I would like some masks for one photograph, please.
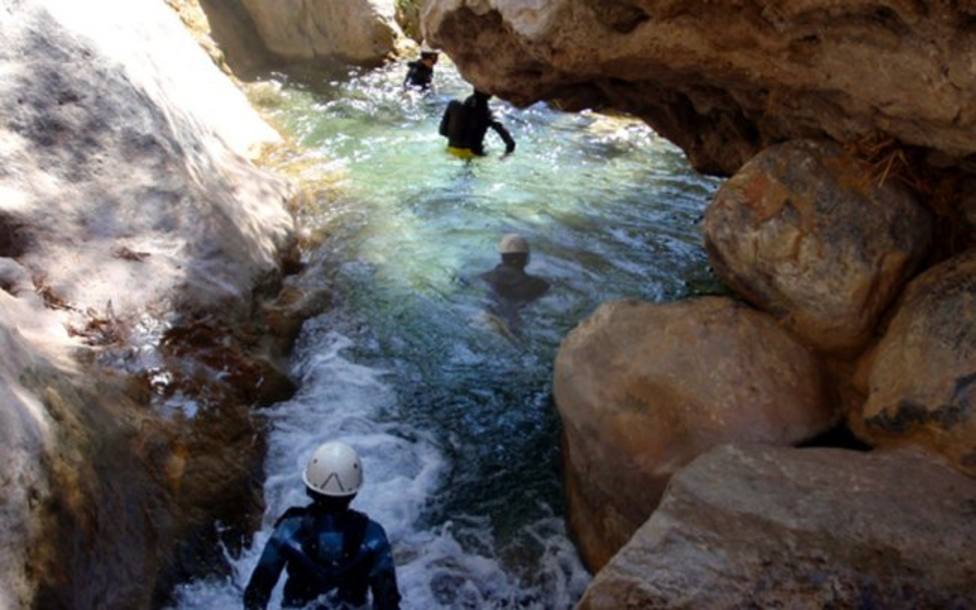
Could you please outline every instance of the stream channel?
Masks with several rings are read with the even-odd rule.
[[[552,365],[561,339],[605,300],[632,297],[662,302],[713,289],[697,222],[718,183],[692,171],[680,151],[639,122],[589,113],[565,114],[540,103],[522,111],[493,99],[493,110],[519,143],[515,155],[501,159],[502,143],[489,131],[488,157],[468,163],[450,156],[436,130],[446,103],[470,91],[451,66],[440,63],[435,80],[439,89],[426,95],[402,90],[403,65],[313,78],[274,74],[271,80],[281,87],[272,110],[275,120],[305,149],[302,162],[330,176],[342,197],[326,198],[301,213],[307,226],[327,236],[321,249],[308,255],[324,262],[333,305],[326,314],[306,322],[291,361],[300,389],[293,399],[262,411],[270,430],[265,482],[266,515],[251,547],[229,557],[231,576],[204,575],[178,588],[175,609],[188,610],[240,609],[242,591],[277,517],[291,505],[306,504],[299,473],[317,445],[338,438],[355,446],[363,457],[367,484],[353,505],[384,525],[393,543],[404,609],[569,609],[576,603],[590,579],[566,533],[560,471],[559,421],[552,398]],[[497,264],[496,243],[508,231],[524,234],[534,247],[529,271],[552,282],[549,294],[522,312],[520,330],[513,335],[485,313],[488,297],[475,276]],[[280,582],[271,607],[280,603]]]

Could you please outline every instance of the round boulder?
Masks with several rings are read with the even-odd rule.
[[[819,363],[813,355],[767,315],[729,299],[712,297],[672,304],[620,301],[606,304],[568,336],[560,348],[555,367],[555,398],[564,427],[564,461],[570,525],[587,566],[595,570],[603,566],[655,509],[671,476],[700,454],[716,446],[733,441],[791,445],[823,432],[835,422],[835,413],[825,395]]]
[[[928,250],[933,225],[929,213],[889,176],[881,186],[862,165],[833,143],[803,140],[770,147],[747,164],[720,189],[705,216],[706,245],[713,265],[722,280],[753,304],[777,317],[814,348],[834,354],[853,355],[866,345],[880,315],[896,296]]]
[[[859,421],[854,421],[852,427],[869,441],[878,445],[916,443],[935,449],[968,473],[976,475],[976,249],[929,269],[910,284],[883,339],[874,355],[869,378],[869,397]]]

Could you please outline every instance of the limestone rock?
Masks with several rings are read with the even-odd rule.
[[[628,300],[606,304],[568,336],[559,350],[555,370],[555,398],[564,427],[564,458],[569,500],[570,524],[588,566],[599,569],[651,514],[671,476],[696,457],[719,444],[736,441],[791,445],[828,429],[836,417],[825,396],[818,361],[770,317],[726,298],[705,299],[661,305]]]
[[[271,52],[285,59],[304,60],[319,58],[338,58],[361,64],[377,64],[395,54],[405,37],[396,20],[395,0],[346,0],[340,1],[298,0],[242,0],[267,47]]]
[[[146,352],[154,333],[165,331],[174,311],[217,311],[228,322],[248,320],[257,288],[280,272],[280,257],[293,241],[293,219],[283,206],[291,188],[285,181],[253,166],[246,157],[281,140],[197,44],[175,14],[160,0],[102,0],[97,7],[73,0],[0,0],[0,241],[0,443],[0,608],[149,608],[162,572],[173,567],[176,542],[213,524],[221,494],[241,514],[262,453],[245,403],[236,403],[234,414],[216,409],[186,427],[149,410],[150,380],[103,369],[107,346],[139,334],[142,342],[126,354],[122,367]],[[194,497],[194,473],[210,459],[238,465]],[[207,425],[226,434],[206,449]]]
[[[976,250],[972,250],[929,270],[913,281],[905,291],[896,313],[874,355],[869,378],[869,397],[861,415],[854,423],[855,429],[870,442],[880,445],[918,443],[942,453],[967,472],[976,476]]]
[[[749,0],[745,1],[671,0],[431,0],[425,5],[424,28],[429,42],[447,51],[469,82],[523,106],[542,99],[559,99],[565,108],[609,107],[637,115],[686,151],[693,165],[702,171],[730,174],[769,144],[804,137],[824,137],[847,143],[875,134],[887,134],[904,143],[941,151],[953,164],[976,152],[976,79],[971,60],[976,44],[976,33],[971,26],[976,10],[971,2],[914,3],[901,0]]]
[[[423,43],[423,36],[421,22],[421,13],[423,6],[425,0],[395,0],[396,14],[396,19],[404,33],[418,44]]]
[[[777,317],[812,346],[824,351],[843,354],[856,352],[867,343],[879,317],[896,296],[927,251],[933,226],[929,213],[906,192],[890,181],[879,187],[855,160],[833,143],[797,141],[771,147],[748,163],[720,189],[705,216],[706,245],[714,268],[723,281],[761,309]]]
[[[52,421],[40,397],[23,386],[22,379],[26,371],[46,366],[52,361],[71,367],[68,355],[72,343],[59,317],[53,312],[45,309],[42,300],[34,294],[27,271],[10,259],[0,259],[3,264],[2,288],[0,292],[0,465],[0,603],[0,609],[29,608],[34,594],[29,567],[27,543],[36,535],[40,525],[34,517],[34,503],[50,494],[49,483],[40,459],[51,436]]]
[[[724,447],[701,457],[674,478],[659,509],[592,583],[577,610],[671,609],[676,608],[781,608],[819,610],[825,608],[877,608],[896,609],[976,607],[976,527],[976,482],[918,454],[861,454],[835,449],[781,449],[765,447]]]

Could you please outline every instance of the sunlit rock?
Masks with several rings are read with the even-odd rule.
[[[761,309],[772,314],[813,347],[832,353],[853,354],[867,343],[881,314],[890,304],[927,252],[933,228],[929,213],[892,179],[880,187],[864,167],[833,143],[798,141],[771,147],[749,162],[719,190],[705,216],[705,239],[713,267],[724,282]]]
[[[854,428],[872,443],[883,445],[922,444],[943,454],[968,473],[976,475],[976,251],[970,251],[929,270],[911,283],[904,293],[894,317],[873,357],[869,379],[869,398],[860,417],[855,417]]]
[[[726,298],[703,299],[663,305],[624,300],[604,305],[565,339],[556,361],[554,391],[565,434],[564,460],[569,499],[570,523],[586,562],[595,570],[605,564],[654,510],[671,476],[697,456],[722,443],[737,441],[791,445],[822,432],[835,420],[834,410],[825,395],[818,361],[770,317]]]
[[[256,503],[253,480],[262,452],[246,399],[279,396],[289,383],[246,354],[256,340],[221,335],[221,349],[183,363],[194,370],[185,376],[224,388],[224,394],[203,397],[195,420],[164,417],[149,407],[157,380],[138,367],[153,339],[134,347],[126,343],[156,323],[162,330],[179,315],[203,319],[210,313],[244,336],[257,290],[282,272],[282,256],[294,242],[293,221],[284,204],[292,191],[286,182],[250,164],[248,157],[281,140],[207,56],[169,7],[157,0],[105,0],[94,5],[73,0],[0,0],[0,258],[0,516],[0,608],[142,608],[154,606],[182,564],[176,553],[194,554],[193,543],[213,534],[213,519],[253,513]],[[255,371],[241,392],[219,381],[242,371]]]
[[[603,610],[675,608],[971,608],[976,602],[976,556],[971,552],[976,545],[976,482],[923,456],[908,453],[864,454],[832,449],[801,450],[754,447],[721,447],[698,459],[673,479],[659,509],[597,577],[579,605],[579,610]]]
[[[819,135],[846,143],[881,133],[905,143],[941,151],[949,163],[958,163],[976,151],[976,75],[971,60],[976,44],[976,33],[971,26],[976,10],[971,3],[925,3],[885,0],[846,2],[811,0],[720,2],[676,0],[431,0],[425,5],[424,30],[430,41],[448,52],[467,79],[481,88],[521,104],[555,98],[568,108],[607,106],[635,114],[686,151],[693,165],[703,171],[730,174],[770,143]]]
[[[395,0],[346,0],[340,1],[292,0],[241,0],[253,19],[259,33],[270,51],[284,59],[305,60],[320,58],[336,58],[362,64],[375,64],[395,55],[406,39],[396,19]]]

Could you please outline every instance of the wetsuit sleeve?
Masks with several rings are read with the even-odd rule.
[[[401,598],[398,589],[395,572],[395,566],[392,555],[392,549],[386,537],[385,532],[379,527],[377,532],[371,536],[370,545],[373,551],[373,563],[369,572],[369,583],[373,599],[373,610],[399,610]]]
[[[491,121],[490,126],[504,142],[506,146],[506,154],[513,153],[517,145],[510,134],[502,124],[496,121]]]
[[[266,545],[257,566],[252,574],[244,594],[244,610],[265,610],[281,572],[286,564],[286,558],[284,552],[284,527],[280,521],[271,538]]]

